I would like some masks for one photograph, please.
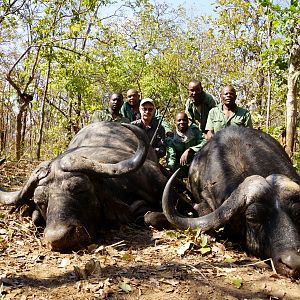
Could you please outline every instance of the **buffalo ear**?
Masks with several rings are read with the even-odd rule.
[[[33,198],[34,191],[37,186],[39,181],[44,178],[49,174],[51,161],[48,161],[41,163],[32,173],[27,181],[21,190],[12,192],[2,191],[0,191],[0,203],[6,205],[16,205],[19,207],[23,204],[31,200],[32,196]]]

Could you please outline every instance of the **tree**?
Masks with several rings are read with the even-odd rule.
[[[288,77],[288,90],[286,102],[286,150],[289,155],[292,156],[294,148],[297,118],[297,106],[298,86],[297,81],[299,80],[300,66],[300,18],[299,7],[293,6],[293,2],[297,5],[299,5],[297,1],[293,1],[290,8],[298,11],[294,14],[295,19],[294,27],[292,28],[291,39],[291,44],[289,54]]]

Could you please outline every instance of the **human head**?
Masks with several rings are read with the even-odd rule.
[[[139,92],[135,89],[129,89],[127,92],[127,97],[129,105],[133,106],[137,106],[139,102],[140,98],[139,96]]]
[[[155,107],[154,101],[150,98],[145,98],[141,100],[139,108],[141,116],[142,121],[149,124],[151,121],[154,113]]]
[[[120,93],[113,93],[110,98],[109,101],[109,107],[112,111],[119,112],[123,103],[123,95]]]
[[[188,130],[188,117],[186,113],[184,112],[178,112],[175,117],[175,124],[178,131],[184,133]]]
[[[188,85],[189,97],[193,99],[197,102],[198,101],[200,100],[201,96],[203,93],[203,88],[200,81],[198,80],[191,80]]]
[[[221,91],[220,97],[223,104],[227,106],[233,106],[235,105],[235,101],[237,97],[235,88],[231,85],[226,85]]]

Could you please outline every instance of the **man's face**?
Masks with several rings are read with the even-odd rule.
[[[141,119],[145,121],[146,121],[150,122],[152,119],[152,117],[154,113],[154,105],[151,103],[147,103],[147,102],[143,104],[140,108]]]
[[[122,96],[117,94],[113,94],[110,99],[109,103],[109,107],[114,111],[120,112],[119,111],[123,103],[123,98]]]
[[[175,120],[175,124],[178,130],[178,131],[183,133],[187,131],[188,127],[188,118],[186,114],[184,113],[178,113],[176,116]]]
[[[191,98],[195,100],[198,100],[201,96],[202,92],[203,94],[203,89],[201,85],[201,83],[198,83],[190,82],[188,86],[189,96]]]
[[[139,100],[139,95],[137,91],[135,90],[130,90],[127,92],[127,96],[128,102],[131,106],[134,106],[138,104]]]
[[[236,92],[234,88],[230,86],[226,86],[222,91],[220,96],[222,103],[226,105],[226,106],[229,105],[229,106],[235,104],[236,97]]]

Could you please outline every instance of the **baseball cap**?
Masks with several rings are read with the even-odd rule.
[[[141,100],[140,105],[141,106],[142,106],[146,103],[151,103],[155,108],[154,100],[150,98],[145,98]]]

